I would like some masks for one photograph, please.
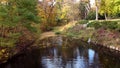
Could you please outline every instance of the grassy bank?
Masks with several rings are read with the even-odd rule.
[[[120,48],[120,41],[119,43],[120,39],[120,20],[110,21],[101,21],[103,20],[99,21],[93,21],[81,20],[83,21],[78,21],[74,24],[76,25],[69,26],[68,28],[64,28],[63,31],[61,31],[58,29],[55,30],[56,34],[60,34],[75,38],[79,38],[85,41],[91,40],[90,41],[97,44],[101,44],[107,46],[113,46],[118,48],[119,50]]]
[[[0,28],[0,63],[6,62],[8,59],[17,54],[21,52],[26,48],[31,45],[32,45],[32,44],[39,36],[41,32],[40,30],[40,26],[39,25],[41,24],[33,24],[32,26],[35,28],[31,28],[29,29],[25,27],[21,26],[17,27],[18,26],[14,27],[6,27],[1,25]]]

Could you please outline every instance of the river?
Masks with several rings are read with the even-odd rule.
[[[120,68],[120,60],[117,60],[117,57],[116,59],[110,56],[100,53],[98,52],[100,51],[97,51],[89,47],[84,47],[86,46],[90,46],[88,45],[84,45],[82,41],[70,40],[72,41],[68,40],[66,44],[66,40],[65,38],[64,40],[60,42],[64,43],[62,44],[50,47],[42,48],[35,48],[25,51],[25,53],[8,61],[9,62],[0,65],[0,68]],[[45,39],[44,43],[49,43],[48,42],[48,38],[47,41]],[[54,43],[53,40],[52,41],[52,43]],[[49,41],[50,43],[51,41],[51,40]],[[47,44],[43,44],[45,45]],[[52,45],[51,43],[50,45]]]

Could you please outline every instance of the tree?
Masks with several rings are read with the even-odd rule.
[[[6,5],[2,4],[1,4],[0,8],[1,7],[0,15],[1,14],[0,16],[2,20],[0,20],[2,22],[7,22],[2,24],[7,24],[11,25],[12,23],[12,27],[14,23],[17,27],[17,25],[20,26],[20,25],[25,26],[29,29],[27,26],[29,25],[30,27],[32,22],[36,23],[38,21],[36,8],[37,2],[37,0],[8,0]]]
[[[96,12],[96,20],[98,20],[98,12],[99,8],[100,0],[95,0]]]
[[[120,0],[114,0],[113,12],[111,13],[115,16],[120,17]]]
[[[106,20],[107,20],[108,17],[113,16],[120,12],[120,0],[101,0],[99,13],[102,15],[104,15]]]
[[[0,0],[0,40],[1,42],[4,41],[3,39],[7,39],[8,41],[13,40],[13,39],[17,41],[18,40],[18,36],[16,39],[16,34],[21,34],[21,36],[24,32],[25,34],[24,30],[26,29],[26,32],[28,31],[32,32],[30,31],[35,31],[32,26],[32,23],[38,23],[39,21],[38,19],[36,7],[38,2],[37,0],[3,0],[5,1],[1,0],[3,1]],[[9,44],[4,44],[7,45]],[[2,38],[2,41],[1,39]]]
[[[87,16],[91,9],[90,5],[90,1],[88,0],[81,0],[79,6],[79,10],[81,18],[82,19],[86,19]]]
[[[56,1],[50,1],[52,0],[48,1],[44,1],[40,2],[39,3],[38,7],[39,15],[41,18],[41,27],[42,31],[51,30],[52,27],[56,25],[56,20],[57,12]]]

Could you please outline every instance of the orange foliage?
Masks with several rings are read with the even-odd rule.
[[[56,21],[55,21],[57,13],[56,15],[56,7],[52,5],[52,1],[50,5],[49,2],[45,1],[47,2],[43,1],[45,2],[40,2],[38,6],[39,15],[41,19],[41,30],[44,31],[49,30],[54,26],[56,25]]]

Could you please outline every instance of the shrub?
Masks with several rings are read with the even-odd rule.
[[[95,20],[96,16],[95,11],[90,11],[86,18],[86,20]]]
[[[58,35],[62,33],[60,31],[56,31],[56,32],[54,33]]]
[[[118,24],[116,30],[120,32],[120,24]]]
[[[89,22],[88,27],[95,27],[93,28],[97,29],[102,27],[101,23],[98,22],[98,21],[94,21],[90,23]]]
[[[103,28],[116,29],[117,27],[117,21],[102,21],[101,23]]]
[[[94,27],[96,29],[100,28],[111,29],[115,30],[115,29],[119,30],[120,26],[118,23],[118,21],[94,21],[90,23],[89,22],[88,27]]]
[[[81,24],[85,24],[89,22],[88,20],[81,20],[77,23]]]

